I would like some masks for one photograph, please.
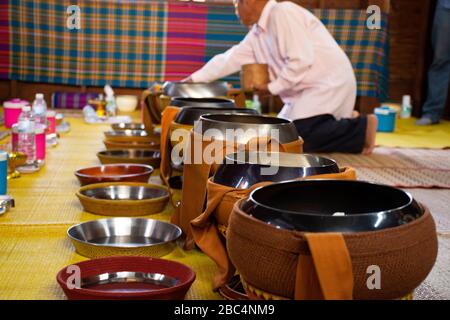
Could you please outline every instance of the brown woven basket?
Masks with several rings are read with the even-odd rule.
[[[163,186],[143,183],[127,183],[120,182],[116,183],[105,183],[93,184],[80,188],[76,194],[85,211],[95,214],[107,216],[126,217],[144,216],[158,213],[163,211],[169,200],[169,193],[167,188]],[[150,188],[159,189],[167,191],[167,194],[161,197],[142,200],[108,200],[92,198],[81,194],[82,191],[104,187],[113,186],[115,185],[128,186],[142,186]]]
[[[390,300],[404,297],[414,291],[427,276],[435,263],[438,245],[435,223],[428,209],[424,208],[425,212],[422,217],[406,225],[374,232],[343,234],[351,258],[354,282],[353,299],[385,299]],[[295,291],[296,271],[299,254],[308,255],[309,251],[307,243],[302,233],[275,228],[248,215],[240,210],[241,200],[235,206],[231,215],[227,232],[227,248],[232,262],[246,283],[274,296],[293,299]],[[381,271],[381,290],[369,290],[367,286],[367,268],[373,265],[379,266]]]

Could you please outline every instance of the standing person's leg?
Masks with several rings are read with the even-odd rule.
[[[450,73],[450,10],[438,4],[435,15],[432,34],[433,57],[433,61],[428,73],[428,96],[423,108],[423,115],[421,119],[417,121],[417,125],[425,125],[438,123],[444,111],[448,92]]]

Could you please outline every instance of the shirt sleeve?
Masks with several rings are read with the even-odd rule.
[[[303,80],[314,61],[314,51],[313,44],[306,31],[301,20],[299,22],[299,15],[289,10],[282,8],[276,8],[270,18],[269,25],[269,31],[274,34],[273,36],[276,40],[277,49],[285,63],[276,79],[271,82],[268,86],[269,91],[274,95],[282,94],[285,90],[289,90]]]
[[[254,40],[254,36],[253,31],[250,31],[244,39],[239,44],[234,46],[224,53],[215,56],[199,70],[190,75],[193,82],[211,82],[227,76],[237,72],[240,70],[242,65],[247,64],[255,63],[255,57],[253,52],[252,43]]]

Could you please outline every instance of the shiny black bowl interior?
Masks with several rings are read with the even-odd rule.
[[[243,205],[242,209],[256,218],[279,228],[309,232],[358,232],[373,231],[400,226],[416,219],[423,215],[422,209],[409,193],[402,190],[387,186],[358,181],[322,180],[311,180],[307,181],[294,181],[275,184],[267,186],[254,190],[247,201]]]
[[[233,107],[231,108],[227,107],[221,108],[210,108],[204,107],[206,108],[190,107],[183,107],[177,115],[174,121],[176,123],[188,125],[194,125],[195,121],[198,121],[202,115],[211,114],[239,113],[245,114],[249,114],[258,115],[257,111],[253,109],[246,109]]]
[[[311,176],[325,174],[339,173],[339,167],[335,161],[324,157],[306,154],[281,153],[273,152],[250,152],[246,151],[227,155],[223,164],[218,167],[213,179],[215,183],[234,188],[246,189],[257,183],[265,181],[272,182],[281,182]]]
[[[233,100],[222,98],[193,98],[175,97],[171,99],[170,105],[177,107],[187,107],[208,108],[237,108]]]

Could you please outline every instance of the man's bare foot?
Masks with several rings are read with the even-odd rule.
[[[352,113],[352,118],[358,118],[360,115],[361,114],[357,111],[355,109]]]
[[[367,116],[367,121],[366,136],[364,148],[362,153],[365,155],[369,155],[372,154],[374,149],[376,145],[376,135],[378,123],[378,118],[374,115],[372,114]]]

